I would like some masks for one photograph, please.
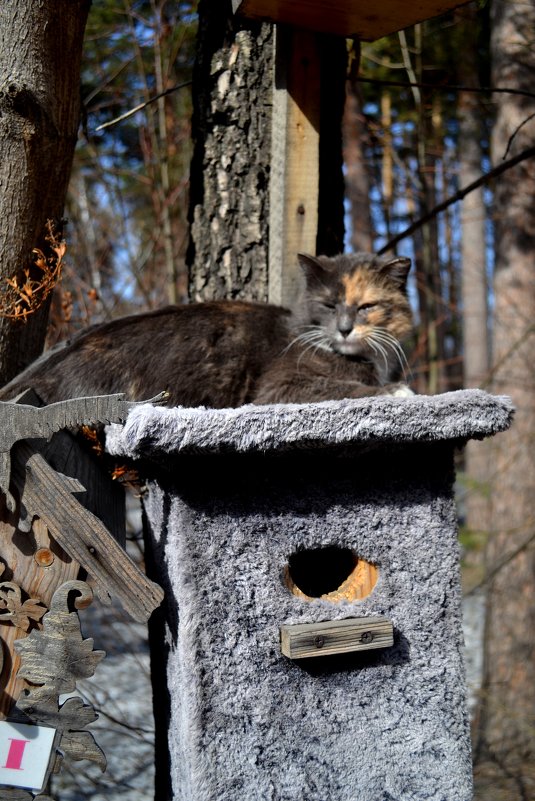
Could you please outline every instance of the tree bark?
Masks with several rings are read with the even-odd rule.
[[[216,298],[243,298],[265,301],[267,297],[268,275],[269,167],[271,136],[270,129],[274,38],[272,25],[242,20],[231,15],[230,2],[213,2],[202,0],[199,4],[199,34],[193,93],[194,100],[193,133],[195,147],[191,171],[191,190],[190,211],[191,237],[187,260],[190,274],[189,295],[192,300],[206,300]]]
[[[3,33],[0,46],[0,251],[2,258],[0,270],[0,297],[5,289],[5,278],[15,276],[31,264],[31,252],[34,247],[45,248],[44,238],[47,219],[61,221],[80,117],[80,94],[79,81],[83,36],[90,0],[61,0],[51,3],[46,0],[3,0],[0,4],[0,29]],[[5,383],[20,371],[41,352],[46,332],[48,302],[24,323],[0,317],[0,382]]]
[[[509,781],[507,799],[526,799],[535,797],[535,579],[535,550],[532,537],[535,529],[535,450],[533,440],[535,428],[535,380],[533,362],[535,303],[534,265],[535,261],[535,160],[527,160],[502,176],[495,186],[496,264],[494,337],[494,391],[511,395],[518,410],[512,430],[496,438],[496,449],[492,463],[495,478],[491,495],[494,532],[488,551],[490,567],[506,562],[489,584],[484,684],[476,755],[479,762],[490,759],[502,772],[503,781]],[[531,88],[535,69],[535,51],[531,35],[535,27],[535,1],[503,0],[492,5],[493,84],[518,89]],[[535,113],[535,103],[532,99],[503,94],[495,98],[498,105],[492,140],[493,162],[500,162],[508,145],[514,154],[532,143],[535,135],[535,121],[528,122],[518,131],[518,126]],[[508,561],[506,556],[517,553]]]

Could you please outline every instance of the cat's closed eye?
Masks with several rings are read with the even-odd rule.
[[[365,311],[378,306],[379,304],[376,302],[368,302],[370,303],[365,303],[358,306],[358,311]]]

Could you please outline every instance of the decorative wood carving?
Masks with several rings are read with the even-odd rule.
[[[84,492],[85,488],[79,481],[54,470],[40,453],[40,443],[33,438],[48,437],[62,428],[86,424],[122,422],[133,404],[125,401],[123,395],[111,395],[70,400],[39,407],[16,402],[0,402],[0,491],[4,491],[7,508],[13,513],[16,507],[15,500],[9,489],[10,479],[19,496],[19,519],[17,527],[21,531],[29,532],[34,517],[38,517],[45,523],[54,539],[84,568],[94,581],[95,591],[104,603],[110,603],[110,596],[117,597],[127,612],[136,620],[145,622],[164,597],[162,590],[142,574],[122,548],[115,541],[102,521],[81,505],[72,494]],[[165,399],[165,392],[150,401],[159,402]]]
[[[52,536],[87,572],[94,582],[95,591],[104,604],[109,604],[112,596],[118,599],[125,610],[136,620],[145,622],[163,598],[163,591],[141,572],[99,519],[80,504],[72,495],[85,489],[78,481],[56,472],[34,448],[31,441],[21,441],[16,444],[12,451],[13,482],[20,496],[21,519],[17,527],[23,531],[29,528],[34,516],[38,516],[46,525]]]
[[[5,493],[7,506],[10,511],[15,512],[15,502],[9,491],[10,469],[10,450],[16,442],[23,439],[38,438],[49,439],[54,433],[66,428],[72,428],[83,425],[107,424],[125,422],[129,409],[137,404],[125,401],[123,393],[113,395],[89,397],[66,400],[40,407],[19,402],[0,402],[0,490]],[[166,398],[165,392],[147,402],[161,402]]]
[[[105,655],[104,651],[94,651],[92,638],[83,639],[76,609],[71,609],[73,595],[79,596],[74,601],[74,607],[83,608],[91,602],[93,595],[88,583],[80,581],[70,581],[62,585],[54,594],[49,612],[44,615],[42,631],[35,630],[26,638],[15,643],[21,660],[19,676],[29,682],[29,687],[22,692],[10,717],[21,722],[45,725],[56,729],[61,735],[59,750],[75,760],[86,759],[93,761],[104,771],[106,766],[106,758],[94,740],[93,735],[83,729],[98,718],[91,705],[85,705],[79,697],[69,698],[61,705],[58,698],[61,694],[74,692],[77,680],[92,676],[97,665]]]
[[[15,626],[27,632],[30,626],[30,620],[38,622],[46,612],[46,608],[39,599],[32,598],[22,601],[22,594],[21,587],[14,582],[10,581],[0,582],[0,622],[3,623],[9,620]],[[5,572],[5,565],[0,564],[0,576]]]
[[[121,395],[77,399],[39,408],[39,399],[29,390],[16,402],[0,403],[0,677],[1,681],[0,716],[22,723],[51,727],[59,734],[58,750],[74,759],[91,759],[104,771],[107,759],[85,727],[97,718],[93,708],[76,696],[60,704],[59,695],[75,691],[77,679],[91,676],[105,652],[93,650],[93,640],[82,638],[76,610],[90,604],[94,594],[88,583],[75,580],[83,567],[100,598],[107,604],[114,595],[135,620],[145,621],[163,598],[163,591],[145,577],[120,546],[122,523],[114,512],[105,516],[119,543],[104,523],[85,506],[100,510],[104,504],[118,508],[88,460],[69,432],[54,433],[63,427],[123,421],[131,405]],[[2,786],[1,801],[53,801],[50,796]],[[58,769],[62,757],[59,753],[50,768]],[[42,442],[54,434],[51,444]],[[165,400],[163,393],[152,401]]]
[[[0,555],[6,566],[2,565],[2,577],[7,577],[21,589],[23,597],[38,598],[43,606],[43,614],[50,605],[55,590],[66,581],[76,579],[80,570],[80,565],[71,558],[50,536],[46,526],[41,520],[35,519],[30,534],[23,534],[16,529],[15,525],[6,521],[5,508],[0,516]],[[0,612],[0,640],[4,657],[4,663],[0,675],[0,718],[7,716],[14,702],[26,685],[25,681],[17,677],[20,660],[13,643],[26,635],[26,631],[17,627],[14,620],[6,619]]]

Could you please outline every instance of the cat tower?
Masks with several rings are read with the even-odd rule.
[[[167,594],[161,621],[166,643],[156,687],[156,701],[167,685],[157,724],[167,732],[169,796],[177,801],[304,801],[469,801],[472,795],[471,762],[463,664],[456,513],[453,495],[455,447],[506,430],[513,416],[510,401],[474,389],[431,397],[381,398],[220,410],[138,407],[130,413],[125,428],[112,430],[108,444],[113,453],[136,458],[149,478],[144,510],[152,545],[148,568]]]

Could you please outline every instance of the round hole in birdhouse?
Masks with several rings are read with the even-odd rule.
[[[334,602],[345,600],[361,600],[370,594],[377,583],[378,575],[377,566],[358,557],[352,549],[338,546],[329,546],[320,548],[297,550],[289,558],[285,576],[287,585],[293,594],[304,599],[320,598]]]

